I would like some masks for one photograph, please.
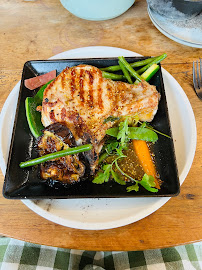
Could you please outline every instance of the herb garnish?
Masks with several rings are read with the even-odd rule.
[[[127,187],[127,192],[133,191],[133,190],[137,192],[138,190],[139,192],[139,186],[138,184],[142,185],[145,189],[149,191],[154,193],[159,191],[158,190],[157,188],[154,188],[156,184],[155,185],[155,180],[153,176],[149,175],[148,175],[145,173],[141,181],[136,181],[135,185],[134,185]]]
[[[142,123],[141,126],[137,127],[127,127],[123,124],[121,123],[126,123],[124,122],[119,123],[123,125],[123,130],[125,129],[125,133],[123,131],[119,131],[119,127],[117,127],[111,128],[106,131],[106,134],[116,138],[118,139],[122,138],[121,139],[122,144],[126,137],[126,140],[132,139],[143,140],[150,142],[155,142],[158,140],[158,136],[155,131],[148,128],[147,127],[146,122]],[[120,132],[123,132],[123,136],[122,137],[122,133]],[[124,134],[125,134],[126,134],[125,137]]]
[[[129,140],[133,139],[131,134],[138,134],[138,140],[143,134],[141,139],[151,141],[156,141],[158,138],[157,134],[153,131],[146,128],[146,123],[142,123],[140,127],[129,127],[127,117],[124,121],[119,123],[119,127],[109,129],[106,133],[112,137],[106,143],[104,147],[105,152],[101,156],[99,164],[109,155],[114,156],[113,161],[109,164],[104,164],[98,172],[96,176],[93,181],[93,183],[98,184],[103,184],[104,182],[108,182],[110,178],[113,178],[116,183],[123,185],[127,185],[123,178],[123,176],[135,182],[135,184],[126,188],[127,192],[134,191],[139,191],[139,185],[143,186],[147,190],[151,192],[158,192],[158,189],[154,188],[155,184],[154,177],[144,174],[142,180],[137,180],[128,175],[120,168],[118,164],[118,160],[126,157],[122,151],[127,149]],[[145,138],[145,131],[147,135]]]

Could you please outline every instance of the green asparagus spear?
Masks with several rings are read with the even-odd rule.
[[[133,77],[139,81],[143,80],[142,79],[140,75],[135,71],[125,59],[123,56],[119,56],[121,57],[118,57],[120,61],[130,73]]]
[[[136,71],[138,74],[142,74],[144,72],[151,66],[154,64],[158,64],[159,63],[168,56],[167,55],[165,52],[164,54],[163,54],[155,59],[151,62],[146,65],[140,69]]]
[[[123,72],[123,73],[130,84],[133,84],[133,82],[130,75],[128,71],[125,67],[121,61],[119,61],[119,66],[120,64],[121,69]]]
[[[156,56],[158,57],[153,57],[149,58],[139,61],[131,63],[130,64],[133,68],[147,65],[148,64],[160,56]],[[113,72],[121,70],[120,66],[119,65],[113,65],[115,66],[110,66],[103,68],[99,68],[103,71],[106,71]]]
[[[125,76],[124,75],[120,75],[107,72],[103,71],[102,72],[102,76],[105,78],[115,80],[124,80],[125,78]]]

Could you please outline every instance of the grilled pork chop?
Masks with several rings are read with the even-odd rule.
[[[95,149],[87,153],[93,173],[98,162],[98,156],[103,144],[106,130],[114,125],[114,122],[104,120],[111,116],[117,117],[138,114],[141,121],[151,121],[156,113],[160,96],[155,87],[143,81],[136,85],[103,78],[101,70],[93,66],[87,65],[80,65],[73,67],[64,69],[56,79],[45,89],[42,106],[42,124],[46,127],[53,123],[58,122],[65,123],[72,133],[76,141],[77,145],[88,143],[92,143]]]

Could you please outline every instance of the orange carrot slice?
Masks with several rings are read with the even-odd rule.
[[[156,170],[152,159],[150,153],[148,146],[146,142],[147,141],[139,140],[133,140],[133,147],[138,157],[139,161],[143,168],[144,172],[148,175],[149,175],[153,176],[155,180],[156,188],[160,189],[160,186],[157,179]]]

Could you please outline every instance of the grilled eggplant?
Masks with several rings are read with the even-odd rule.
[[[81,157],[77,154],[75,155],[70,155],[63,157],[50,161],[41,164],[41,177],[44,179],[49,179],[56,180],[68,183],[72,183],[79,180],[84,175],[85,171],[85,167],[84,162],[80,160]],[[55,123],[44,129],[43,134],[38,140],[38,145],[39,155],[41,156],[58,151],[72,147],[76,146],[74,138],[71,132],[64,123]]]

